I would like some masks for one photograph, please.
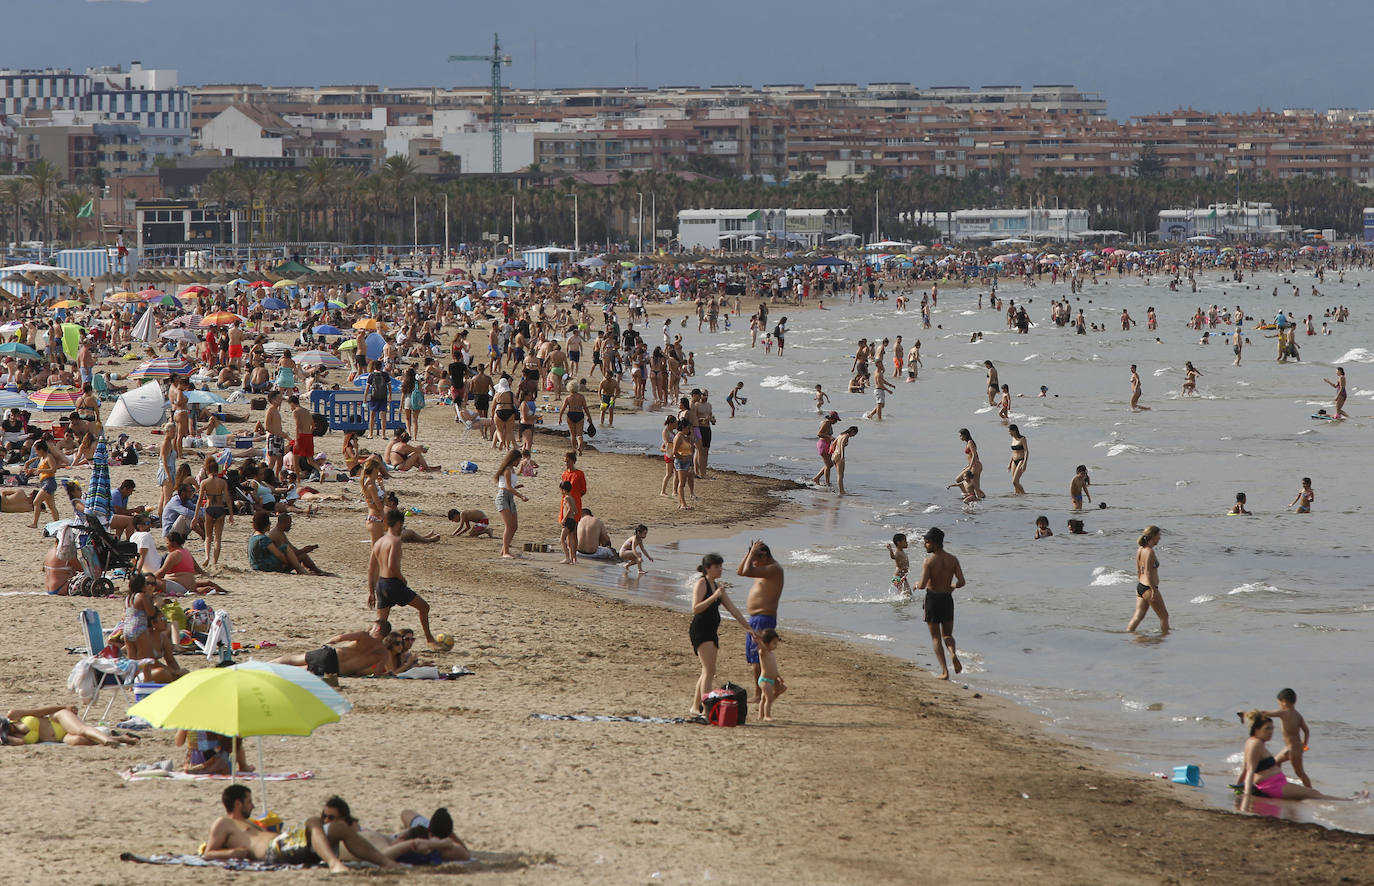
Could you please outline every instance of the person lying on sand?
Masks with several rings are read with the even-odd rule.
[[[341,844],[356,858],[387,868],[397,867],[397,863],[380,852],[358,832],[346,803],[338,797],[329,797],[319,816],[309,818],[303,824],[284,827],[279,834],[267,831],[250,818],[254,808],[250,789],[241,783],[225,787],[220,799],[226,813],[213,822],[201,856],[208,860],[249,859],[284,865],[300,864],[305,865],[326,864],[332,872],[344,872],[348,870],[338,855]]]
[[[399,655],[402,644],[400,636],[394,633],[388,620],[378,618],[368,630],[340,634],[328,640],[325,645],[309,652],[286,655],[276,659],[276,663],[302,667],[319,676],[357,676],[380,675],[399,672]]]
[[[454,833],[451,815],[446,808],[439,808],[429,817],[422,816],[414,810],[406,809],[401,812],[402,830],[394,835],[363,828],[363,836],[386,856],[406,865],[436,865],[446,862],[470,860],[470,853],[466,846]]]
[[[41,743],[62,743],[72,746],[118,746],[138,744],[139,736],[104,732],[86,723],[77,715],[75,705],[26,709],[10,709],[0,721],[0,744],[12,746]]]

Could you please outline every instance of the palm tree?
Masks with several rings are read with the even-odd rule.
[[[56,202],[60,221],[62,226],[59,230],[65,229],[67,233],[69,246],[75,247],[80,224],[79,214],[86,204],[88,199],[84,192],[77,190],[64,190],[58,196]]]
[[[332,193],[331,188],[338,178],[336,165],[329,157],[315,157],[310,160],[305,169],[303,175],[309,194],[315,197],[317,203],[322,209],[322,222],[327,225],[328,217],[329,199]],[[321,223],[316,223],[316,228]]]
[[[44,222],[44,242],[51,241],[51,198],[60,185],[61,171],[44,157],[28,165],[26,172],[30,186],[42,209]]]
[[[386,159],[379,172],[394,213],[396,221],[398,242],[403,241],[401,220],[404,198],[408,193],[415,177],[415,167],[408,157],[400,155],[392,155]]]
[[[29,182],[23,178],[10,178],[0,184],[0,200],[12,211],[13,227],[10,232],[13,240],[19,241],[24,239],[21,212],[25,203],[30,199],[30,189]]]
[[[248,238],[247,242],[251,246],[253,239],[253,216],[258,197],[262,192],[264,185],[263,175],[260,171],[238,166],[234,166],[231,174],[236,193],[242,197],[247,206]]]

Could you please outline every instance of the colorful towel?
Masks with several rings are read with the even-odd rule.
[[[670,725],[681,724],[703,724],[707,722],[704,718],[658,717],[599,715],[556,715],[540,713],[530,714],[531,719],[559,721],[594,722],[625,722],[651,724],[666,724]]]
[[[126,781],[147,781],[160,780],[183,781],[216,780],[229,781],[232,776],[201,773],[169,772],[159,767],[140,770],[126,770],[119,773],[121,778]],[[255,773],[237,773],[237,779],[247,781],[254,781],[261,778],[267,781],[293,781],[313,778],[313,771],[302,771],[300,772],[270,773],[261,774]]]
[[[119,860],[147,864],[198,867],[213,867],[228,870],[253,872],[302,870],[312,866],[294,864],[277,864],[247,859],[207,860],[198,855],[186,854],[153,854],[144,856],[124,851]],[[493,852],[489,862],[479,858],[469,862],[448,862],[438,865],[423,865],[427,868],[454,871],[475,867],[485,870],[509,870],[522,868],[526,866],[522,859],[501,857]],[[344,863],[347,867],[358,870],[376,870],[376,866],[366,862],[349,861]]]

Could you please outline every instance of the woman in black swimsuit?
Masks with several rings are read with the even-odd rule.
[[[711,553],[704,556],[697,570],[701,576],[694,586],[692,598],[693,617],[688,631],[694,652],[702,663],[702,672],[695,685],[693,702],[689,712],[691,716],[703,716],[703,696],[712,689],[719,646],[718,630],[721,620],[719,608],[722,604],[746,630],[752,633],[746,619],[725,593],[725,587],[719,581],[722,572],[723,558],[719,554]]]
[[[1025,491],[1020,482],[1028,465],[1028,441],[1020,433],[1017,425],[1012,424],[1007,427],[1012,440],[1010,448],[1011,454],[1008,466],[1015,495],[1024,495]]]
[[[227,519],[232,520],[227,482],[220,474],[219,465],[213,455],[207,455],[204,464],[203,471],[205,479],[201,481],[200,489],[205,512],[205,560],[210,565],[217,565],[220,554],[223,530]]]
[[[511,391],[509,381],[504,377],[497,383],[496,394],[492,404],[495,420],[495,435],[493,441],[493,448],[506,449],[515,445],[515,419],[518,413],[516,406],[515,394]]]

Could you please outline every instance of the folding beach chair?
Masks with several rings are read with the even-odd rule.
[[[102,688],[109,686],[114,687],[101,719],[107,719],[117,697],[123,696],[126,707],[133,702],[132,688],[137,679],[138,670],[136,665],[123,658],[116,661],[108,659],[100,660],[96,656],[107,646],[107,636],[103,630],[99,613],[92,609],[83,609],[80,614],[82,639],[88,651],[88,657],[94,666],[98,660],[101,664],[96,670],[94,695],[81,713],[83,720],[99,699]],[[111,670],[105,670],[106,661],[113,666]]]
[[[216,610],[204,642],[196,641],[197,649],[205,655],[208,661],[220,666],[233,663],[232,637],[233,629],[228,613],[223,610]]]

